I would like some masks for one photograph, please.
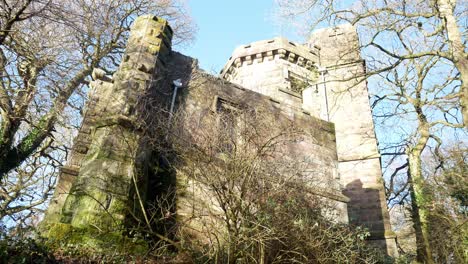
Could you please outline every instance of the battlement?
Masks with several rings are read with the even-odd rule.
[[[254,63],[261,63],[266,60],[271,61],[275,59],[286,60],[291,63],[296,64],[309,70],[315,69],[319,60],[318,55],[319,49],[315,46],[312,50],[302,45],[291,42],[284,38],[279,37],[273,39],[254,42],[250,44],[242,46],[236,48],[221,72],[221,77],[228,79],[230,75],[234,73],[238,67],[245,65],[250,65]]]
[[[281,103],[287,105],[292,108],[302,108],[302,100],[303,92],[306,88],[314,85],[318,79],[319,48],[313,46],[311,50],[306,46],[288,41],[287,39],[278,37],[273,39],[259,41],[236,48],[221,73],[221,77],[229,81],[245,87],[249,89],[268,96]],[[310,111],[314,117],[320,117],[317,113]]]

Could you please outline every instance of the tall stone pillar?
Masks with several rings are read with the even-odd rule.
[[[319,30],[312,34],[309,44],[312,47],[320,47],[319,64],[324,70],[324,78],[318,82],[326,89],[328,114],[329,120],[335,124],[340,178],[345,188],[344,192],[350,199],[348,206],[348,215],[351,224],[361,225],[368,228],[371,234],[370,240],[377,245],[386,249],[389,255],[396,256],[397,252],[394,234],[391,229],[383,184],[379,153],[376,140],[366,81],[362,76],[365,72],[365,62],[361,59],[357,33],[354,27],[350,25],[343,25],[336,28],[330,28]]]
[[[125,52],[120,66],[112,78],[106,76],[102,70],[95,70],[93,74],[94,80],[91,84],[90,100],[87,105],[87,109],[82,126],[76,139],[71,158],[62,170],[57,189],[45,219],[45,225],[49,227],[49,236],[63,236],[67,230],[91,230],[121,233],[126,219],[137,204],[130,197],[131,190],[136,186],[140,161],[145,159],[146,152],[141,147],[140,136],[137,123],[140,117],[138,111],[138,102],[154,85],[160,79],[165,57],[170,53],[172,32],[166,20],[150,15],[137,17],[134,22]]]

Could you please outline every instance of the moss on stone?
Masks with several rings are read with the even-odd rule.
[[[48,230],[45,236],[50,239],[60,241],[67,239],[71,235],[72,231],[72,227],[70,224],[62,223],[51,223],[44,227]]]
[[[61,223],[55,223],[48,226],[48,230],[45,234],[49,246],[54,249],[63,249],[69,247],[76,247],[84,251],[105,254],[111,254],[116,251],[123,253],[138,255],[146,253],[149,248],[147,242],[139,238],[131,238],[126,236],[120,231],[111,231],[105,232],[96,228],[90,227],[83,228],[75,227],[69,224]]]
[[[81,195],[75,199],[77,199],[75,207],[73,209],[73,218],[71,222],[74,226],[81,227],[89,226],[90,223],[103,230],[108,230],[120,226],[123,222],[124,214],[128,211],[128,207],[124,200],[114,196],[111,201],[108,194],[102,191],[96,189],[96,190],[87,191],[87,195]]]

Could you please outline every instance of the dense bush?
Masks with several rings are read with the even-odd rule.
[[[3,263],[54,263],[56,262],[55,258],[49,248],[45,246],[44,241],[30,238],[21,239],[4,236],[0,241],[0,262]]]

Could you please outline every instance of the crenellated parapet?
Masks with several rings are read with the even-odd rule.
[[[226,79],[231,79],[239,67],[250,65],[257,63],[262,63],[266,61],[281,60],[288,61],[289,63],[296,64],[300,67],[310,70],[316,68],[319,60],[318,58],[319,48],[314,46],[312,50],[302,45],[291,42],[284,38],[279,37],[273,39],[254,42],[248,45],[241,46],[236,48],[221,72],[221,76]]]
[[[278,38],[254,42],[248,45],[244,45],[235,49],[221,73],[221,77],[229,81],[248,88],[252,90],[268,96],[284,104],[300,108],[302,104],[303,91],[316,83],[318,79],[319,57],[319,48],[314,46],[310,48],[306,46],[291,42],[284,38]],[[318,113],[313,113],[314,116],[318,117]]]

